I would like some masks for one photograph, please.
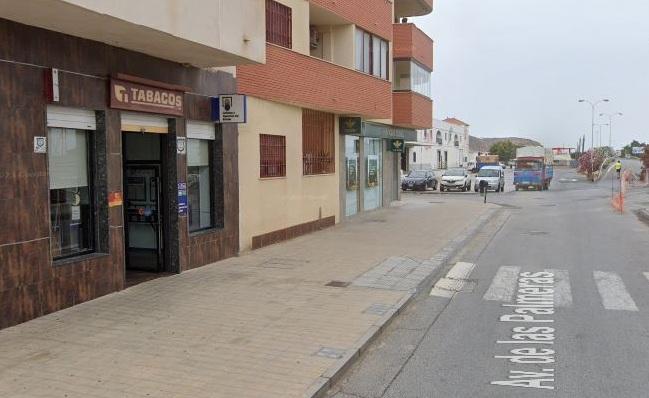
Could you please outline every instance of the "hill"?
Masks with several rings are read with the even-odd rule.
[[[470,136],[469,144],[471,152],[488,152],[490,147],[494,144],[500,142],[509,140],[513,143],[518,146],[542,146],[542,144],[534,140],[529,139],[525,138],[515,137],[482,138],[473,136]]]

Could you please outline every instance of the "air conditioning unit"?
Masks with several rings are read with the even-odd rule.
[[[319,47],[320,41],[320,33],[315,27],[311,26],[310,29],[310,47],[311,49],[315,49]]]

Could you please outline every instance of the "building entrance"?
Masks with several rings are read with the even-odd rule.
[[[144,277],[140,273],[159,273],[165,271],[164,256],[164,227],[163,210],[165,206],[165,196],[163,192],[161,147],[165,138],[164,134],[156,134],[123,132],[124,181],[124,220],[127,284],[129,284],[129,279],[140,279]]]

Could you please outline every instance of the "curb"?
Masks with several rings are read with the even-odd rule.
[[[331,387],[342,378],[348,369],[358,361],[373,341],[375,341],[399,314],[422,292],[434,282],[442,276],[442,272],[450,260],[457,254],[464,244],[475,236],[482,227],[494,217],[500,209],[496,208],[489,210],[447,244],[445,248],[441,250],[428,261],[436,265],[435,269],[412,291],[407,293],[385,314],[370,327],[361,338],[357,340],[350,350],[330,367],[316,380],[312,383],[304,394],[303,398],[324,398]]]

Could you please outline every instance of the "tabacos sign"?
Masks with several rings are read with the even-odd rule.
[[[110,107],[120,109],[163,114],[183,116],[184,94],[182,91],[146,85],[138,83],[117,79],[110,79]]]

